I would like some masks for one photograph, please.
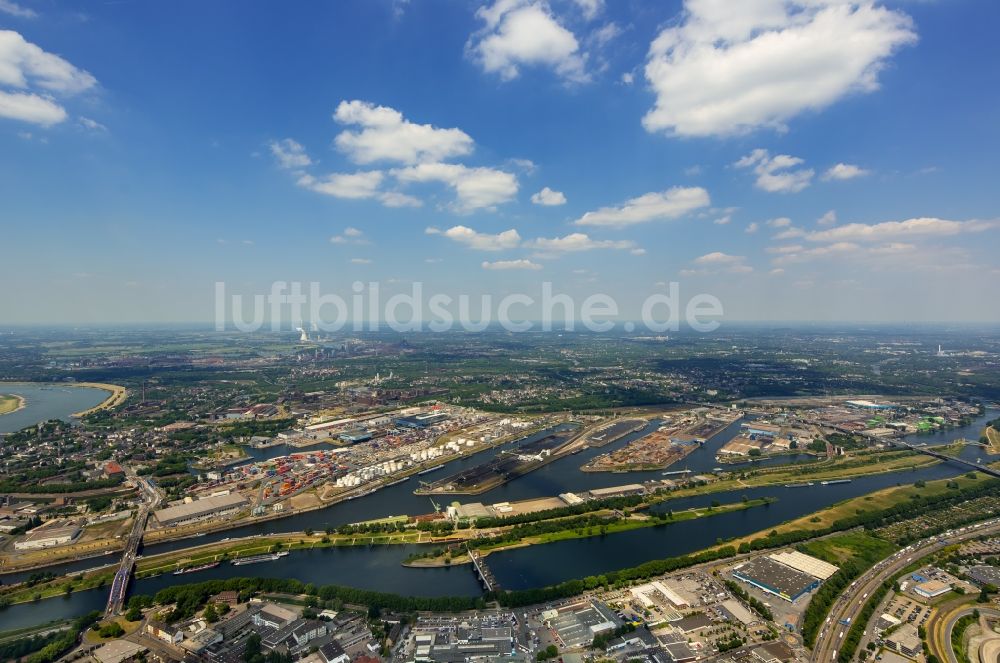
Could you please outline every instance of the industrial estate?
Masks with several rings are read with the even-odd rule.
[[[762,395],[702,372],[687,386],[676,372],[660,385],[666,395],[643,403],[615,402],[639,387],[627,372],[614,396],[581,404],[581,384],[531,407],[485,405],[449,384],[466,369],[428,372],[424,351],[363,337],[332,344],[279,337],[268,348],[211,362],[218,378],[253,369],[268,381],[239,386],[222,379],[189,383],[172,379],[211,355],[181,346],[165,355],[134,355],[155,369],[110,391],[110,377],[132,371],[133,359],[105,356],[96,343],[83,370],[50,357],[45,363],[76,378],[58,387],[76,397],[98,382],[105,387],[84,417],[64,416],[4,434],[0,516],[0,614],[17,619],[19,639],[0,641],[11,653],[26,648],[106,661],[146,659],[246,662],[259,655],[271,660],[526,661],[554,657],[671,661],[914,660],[944,660],[956,645],[985,663],[997,646],[996,590],[1000,549],[995,400],[945,388],[937,395],[861,392],[816,396]],[[979,349],[943,360],[969,375],[995,370],[1000,353]],[[41,384],[30,370],[7,388],[28,394]],[[569,347],[581,357],[601,350],[584,340]],[[803,359],[824,350],[814,339],[798,350]]]

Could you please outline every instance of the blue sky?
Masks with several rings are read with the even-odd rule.
[[[224,281],[231,292],[265,293],[273,280],[320,282],[325,290],[347,292],[352,280],[378,280],[388,294],[422,281],[425,291],[535,294],[543,280],[576,297],[604,291],[618,299],[623,317],[634,316],[643,297],[677,280],[684,294],[714,293],[732,320],[998,320],[1000,217],[996,189],[1000,167],[1000,46],[991,31],[1000,19],[1000,5],[982,1],[710,0],[652,3],[622,0],[364,1],[246,6],[239,3],[65,3],[48,0],[0,0],[0,274],[9,285],[0,295],[0,323],[210,320],[215,281]]]

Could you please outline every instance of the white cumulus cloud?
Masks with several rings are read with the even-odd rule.
[[[803,111],[823,109],[852,92],[871,92],[878,88],[878,74],[894,51],[917,40],[911,19],[902,12],[881,7],[872,0],[685,0],[681,18],[662,31],[651,44],[644,73],[657,96],[655,106],[642,118],[646,130],[693,136],[724,135],[748,131],[760,127],[783,128],[786,121]]]
[[[44,126],[48,126],[59,123],[65,120],[67,116],[65,109],[50,98],[30,93],[6,92],[0,89],[0,116]]]
[[[0,87],[5,88],[0,90],[0,116],[44,126],[49,126],[63,121],[69,116],[64,108],[54,97],[58,95],[71,96],[92,89],[97,85],[96,79],[88,72],[76,67],[60,56],[47,52],[38,46],[26,40],[17,32],[10,30],[0,30]],[[8,8],[20,6],[8,3],[7,13],[12,13]]]
[[[341,124],[361,126],[360,131],[346,130],[337,135],[334,142],[337,148],[357,163],[366,164],[381,160],[386,160],[409,164],[430,161],[438,161],[471,153],[473,146],[473,139],[458,128],[443,129],[427,124],[417,124],[406,120],[398,110],[364,101],[341,101],[334,114],[334,119]]]
[[[853,164],[838,163],[827,170],[823,175],[823,179],[827,181],[834,180],[848,180],[868,175],[871,172]]]
[[[301,176],[297,182],[298,186],[320,193],[338,198],[353,199],[364,199],[376,197],[379,193],[378,189],[384,177],[382,171],[361,171],[354,173],[333,173],[318,177],[306,174]]]
[[[301,144],[290,138],[269,142],[269,148],[277,163],[281,168],[288,169],[299,169],[312,165],[312,161]]]
[[[577,225],[587,226],[620,227],[651,221],[678,218],[694,210],[710,205],[709,193],[702,187],[673,187],[663,192],[653,192],[628,200],[620,207],[606,207],[586,213],[574,222]]]
[[[516,229],[510,229],[497,234],[482,233],[465,226],[458,225],[442,232],[438,231],[433,233],[428,229],[428,234],[441,234],[450,239],[475,250],[492,251],[497,251],[516,248],[521,244],[521,238]]]
[[[751,168],[757,176],[755,186],[763,191],[782,193],[791,193],[798,192],[809,186],[815,173],[812,169],[800,168],[804,161],[800,158],[782,154],[771,156],[767,149],[759,148],[735,162],[734,166],[738,168]]]
[[[524,66],[540,66],[550,68],[566,80],[576,82],[586,81],[585,60],[576,37],[572,32],[561,25],[544,2],[528,0],[496,0],[492,5],[481,7],[476,14],[484,26],[470,37],[466,47],[469,54],[488,73],[496,73],[505,81],[516,78]]]
[[[526,243],[525,245],[545,252],[571,252],[586,251],[598,249],[636,249],[635,243],[630,240],[596,240],[583,233],[572,233],[562,237],[550,238],[538,238]]]
[[[455,210],[461,212],[469,212],[479,209],[493,209],[496,205],[508,202],[516,196],[518,189],[518,180],[512,173],[485,167],[470,167],[460,164],[436,163],[421,163],[417,165],[391,171],[400,182],[411,183],[440,182],[449,186],[455,191],[456,197]]]
[[[548,186],[531,196],[531,202],[538,205],[549,206],[557,206],[565,204],[567,200],[565,196],[562,192],[552,190]]]

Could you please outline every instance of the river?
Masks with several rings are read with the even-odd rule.
[[[40,422],[54,419],[69,420],[71,415],[94,407],[108,398],[109,392],[98,388],[55,383],[51,384],[0,382],[0,394],[13,394],[25,398],[25,405],[22,409],[0,416],[0,434],[13,432]]]
[[[767,506],[606,536],[572,540],[491,554],[487,561],[504,589],[531,588],[636,565],[645,561],[684,554],[715,544],[722,532],[728,537],[745,535],[809,513],[839,501],[893,485],[952,477],[966,470],[944,463],[922,469],[856,478],[851,483],[795,488],[779,486],[725,492],[673,500],[657,508],[681,509],[749,498],[772,496],[779,500]],[[226,565],[189,575],[167,575],[135,581],[132,592],[151,593],[174,583],[249,575],[291,577],[319,584],[339,584],[411,595],[474,595],[481,591],[470,566],[447,569],[411,569],[400,564],[418,546],[361,546],[296,552],[277,561],[248,567]],[[222,539],[263,533],[300,531],[308,527],[316,529],[393,514],[418,514],[430,511],[429,499],[412,494],[415,479],[330,508],[188,540],[147,546],[142,553],[147,555]],[[662,477],[661,471],[623,474],[583,473],[578,468],[596,454],[607,452],[643,434],[642,430],[601,449],[592,449],[561,459],[480,496],[462,496],[462,501],[481,501],[487,504]],[[106,588],[12,607],[2,613],[5,628],[17,628],[104,607]],[[739,430],[734,423],[680,463],[697,472],[714,467],[714,452]],[[920,436],[919,440],[937,444],[962,437],[976,438],[984,422],[998,415],[994,411],[976,419],[971,425],[934,436]],[[427,480],[482,461],[499,450],[491,450],[455,462],[421,479]],[[977,447],[967,446],[960,456],[973,461],[981,454]],[[100,565],[96,560],[76,564],[76,570]],[[18,580],[19,574],[1,577],[6,582]]]

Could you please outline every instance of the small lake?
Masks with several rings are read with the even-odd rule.
[[[92,387],[75,386],[55,383],[51,384],[0,382],[0,394],[8,394],[20,396],[25,399],[25,405],[22,409],[0,416],[0,434],[14,432],[47,420],[57,419],[69,421],[72,414],[92,408],[104,401],[109,395],[108,391]]]

